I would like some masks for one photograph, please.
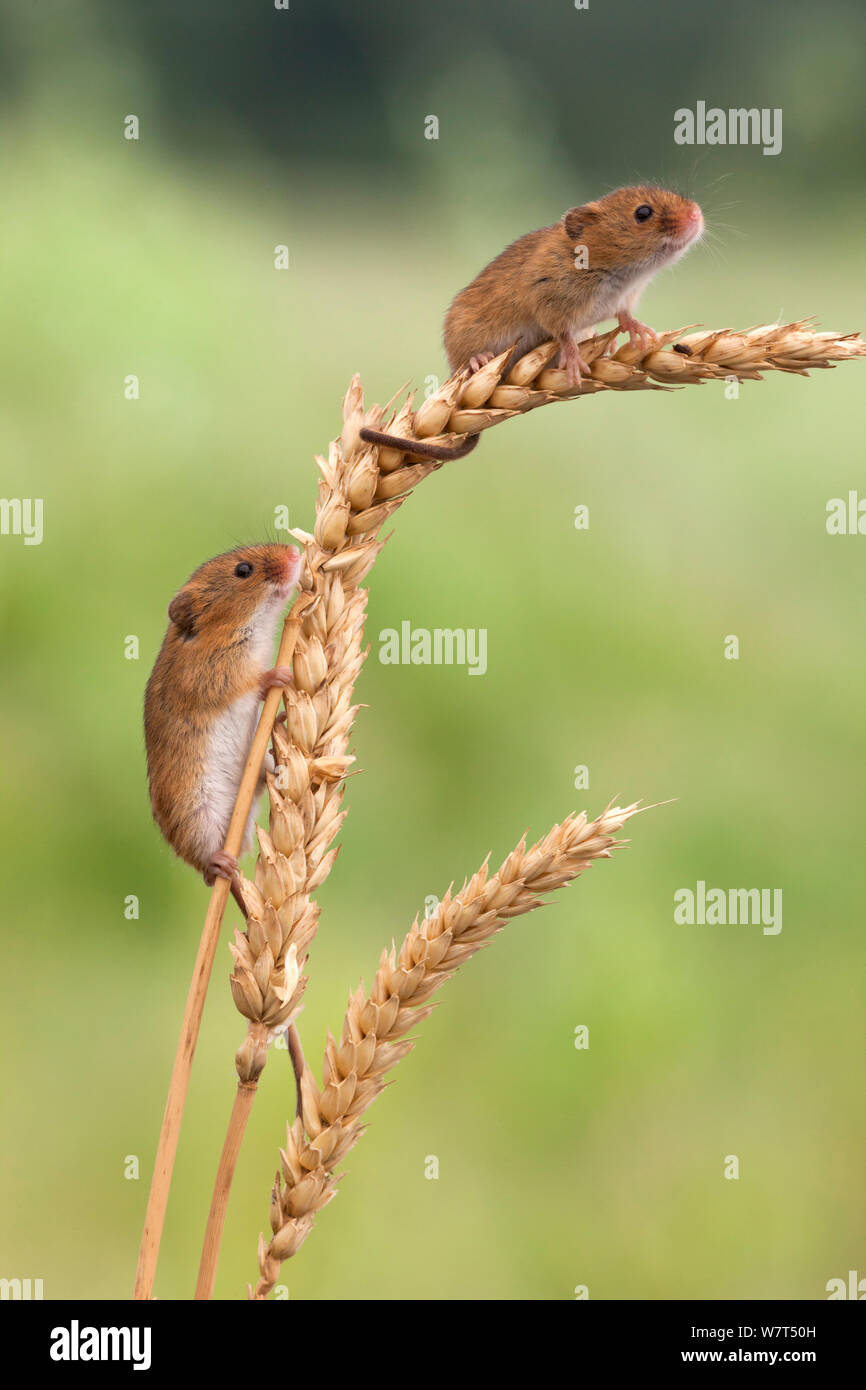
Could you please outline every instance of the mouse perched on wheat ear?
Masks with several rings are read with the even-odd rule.
[[[676,261],[703,232],[703,216],[698,204],[666,189],[646,185],[621,188],[595,201],[569,209],[556,224],[522,235],[484,268],[454,299],[444,321],[445,348],[452,371],[467,362],[474,371],[515,342],[514,360],[550,338],[561,345],[560,361],[573,385],[580,385],[580,372],[590,370],[579,357],[578,342],[590,334],[598,322],[613,316],[631,340],[646,345],[657,335],[632,315],[644,288],[658,270]]]
[[[658,270],[673,263],[699,238],[705,225],[699,204],[671,191],[648,184],[621,188],[594,201],[569,209],[557,223],[522,235],[494,259],[453,299],[444,321],[444,344],[452,373],[466,365],[474,372],[513,344],[517,344],[504,370],[541,343],[554,338],[560,345],[560,363],[574,387],[590,369],[580,356],[578,345],[605,318],[616,317],[619,327],[646,348],[657,335],[633,315],[642,291]],[[448,450],[362,428],[361,438],[429,458],[447,459],[464,457],[478,443],[479,435],[469,435],[459,448]]]

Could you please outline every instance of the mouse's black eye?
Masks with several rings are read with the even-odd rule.
[[[653,214],[653,208],[647,204],[642,204],[637,207],[634,213],[635,220],[639,223],[646,222]]]
[[[252,563],[248,562],[240,562],[235,568],[234,572],[237,577],[241,578],[245,578],[252,574],[254,567]]]

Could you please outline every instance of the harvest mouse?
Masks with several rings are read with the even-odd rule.
[[[171,601],[168,610],[170,622],[146,689],[143,713],[152,814],[167,841],[181,858],[201,871],[208,885],[218,876],[229,879],[234,897],[247,915],[237,876],[237,860],[222,849],[265,691],[292,683],[289,667],[270,667],[277,624],[300,571],[300,555],[295,547],[276,543],[241,547],[207,561],[196,570]],[[294,1024],[287,1038],[298,1084],[304,1061]],[[255,802],[244,831],[241,853],[251,850],[256,813]],[[274,762],[267,753],[264,767],[271,771]],[[256,792],[264,789],[264,768]]]
[[[238,862],[222,850],[262,699],[268,689],[291,684],[290,669],[269,667],[278,620],[299,573],[300,557],[296,548],[278,543],[237,548],[202,564],[172,599],[168,611],[170,623],[146,689],[144,715],[148,771],[153,816],[175,853],[199,870],[210,885],[218,875],[233,880]],[[256,812],[253,808],[244,833],[242,853],[251,849]]]
[[[600,321],[615,315],[621,329],[645,346],[657,335],[632,315],[642,291],[657,270],[676,261],[703,232],[703,217],[699,205],[676,193],[650,185],[621,188],[595,201],[568,210],[556,224],[530,232],[512,243],[454,298],[444,322],[444,343],[452,371],[467,362],[474,371],[515,342],[513,361],[551,337],[560,341],[560,360],[572,385],[580,385],[580,371],[590,371],[579,355],[578,342]]]
[[[580,386],[580,373],[590,370],[579,354],[578,343],[603,319],[615,316],[622,330],[645,347],[657,335],[632,315],[642,291],[657,270],[676,261],[702,233],[704,224],[700,206],[678,194],[650,185],[621,188],[591,203],[572,208],[554,225],[524,234],[487,265],[452,301],[444,322],[444,343],[452,373],[465,364],[474,372],[512,344],[517,344],[507,366],[551,337],[560,342],[560,361],[572,386]],[[360,436],[370,442],[402,449],[425,457],[448,460],[465,456],[478,442],[479,435],[469,435],[463,445],[451,451],[362,428]]]

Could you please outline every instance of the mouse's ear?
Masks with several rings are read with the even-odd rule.
[[[182,588],[173,598],[168,609],[168,616],[171,622],[175,624],[183,635],[191,635],[195,630],[195,617],[193,596],[186,590]]]
[[[562,220],[566,233],[571,239],[579,238],[583,233],[586,227],[597,220],[599,213],[598,205],[594,203],[584,205],[572,208],[565,213]]]

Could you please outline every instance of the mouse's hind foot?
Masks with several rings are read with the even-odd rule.
[[[591,373],[590,367],[581,356],[576,339],[571,334],[560,339],[560,367],[565,369],[570,387],[581,387],[581,372],[588,377]]]
[[[204,881],[208,886],[212,886],[218,876],[232,881],[238,873],[238,862],[236,857],[223,850],[219,850],[212,856],[203,872]]]

